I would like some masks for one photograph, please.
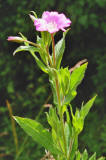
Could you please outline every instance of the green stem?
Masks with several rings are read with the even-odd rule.
[[[44,50],[40,45],[27,40],[24,40],[24,42],[26,42],[40,49],[44,52]],[[52,62],[49,54],[48,45],[45,52],[45,54],[47,54],[50,65],[52,66]],[[46,53],[46,51],[47,51],[47,52]],[[46,65],[47,65],[47,64],[46,63]]]
[[[27,40],[24,40],[24,42],[26,42],[40,49],[44,52],[44,50],[40,45]]]
[[[59,85],[57,77],[55,79],[56,84],[56,88],[57,96],[59,107],[61,106],[61,103],[59,90]]]
[[[59,114],[61,123],[62,130],[63,138],[65,149],[65,155],[67,158],[67,153],[66,142],[64,130],[64,122],[62,113],[60,111],[60,109],[59,110],[59,112],[60,116]],[[61,107],[61,102],[59,88],[59,84],[57,76],[55,76],[56,88],[57,95],[58,103],[59,108]],[[53,56],[53,60],[54,68],[56,68],[56,64],[55,53],[55,45],[53,33],[52,35],[51,33],[52,43]]]
[[[73,138],[71,141],[70,139],[69,151],[69,152],[67,160],[70,160],[70,153],[71,153],[74,140]]]
[[[26,42],[32,45],[41,49],[42,49],[39,44],[37,44],[27,40],[24,40],[24,42]]]
[[[53,55],[53,58],[54,68],[56,68],[56,64],[55,55],[55,43],[53,34],[51,34],[52,42]]]
[[[62,130],[63,138],[65,149],[65,155],[67,158],[67,153],[66,142],[64,130],[64,123],[63,116],[61,112],[61,109],[59,109],[59,114],[61,123]],[[55,78],[56,84],[56,89],[58,101],[59,108],[61,107],[61,103],[59,89],[59,85],[57,77]]]
[[[66,142],[64,130],[64,122],[62,114],[60,117],[62,130],[63,138],[65,150],[65,155],[67,158],[67,153]]]

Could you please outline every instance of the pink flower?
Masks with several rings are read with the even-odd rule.
[[[63,28],[69,27],[71,23],[71,20],[67,18],[66,17],[62,12],[62,14],[58,14],[58,12],[53,12],[45,11],[42,16],[42,18],[35,19],[34,24],[36,28],[37,31],[47,31],[52,34],[53,33],[54,33],[60,30],[65,31],[65,29]]]
[[[21,37],[13,36],[9,36],[7,40],[10,41],[15,42],[19,42],[19,43],[23,42],[23,39]]]

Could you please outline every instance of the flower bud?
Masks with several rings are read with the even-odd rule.
[[[13,36],[9,36],[7,40],[12,42],[16,42],[21,43],[24,41],[21,37]]]

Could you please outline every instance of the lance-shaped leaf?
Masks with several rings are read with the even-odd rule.
[[[56,147],[53,142],[52,137],[49,131],[43,128],[43,126],[39,123],[37,121],[26,118],[25,118],[14,116],[14,118],[21,127],[27,134],[33,138],[33,140],[34,140],[38,143],[44,147],[45,147],[45,149],[49,150],[51,153],[55,155],[60,153],[60,152]]]
[[[63,140],[61,128],[61,123],[58,117],[56,112],[56,108],[52,108],[52,106],[49,111],[49,113],[46,113],[48,122],[50,125],[52,129],[52,137],[54,142],[59,149],[61,149],[61,152],[63,152],[64,148]]]
[[[91,160],[96,160],[96,153],[95,153],[88,159]]]
[[[76,90],[77,86],[81,83],[84,77],[85,71],[87,67],[87,64],[89,63],[86,63],[80,66],[80,67],[75,69],[72,73],[71,75],[71,79],[70,86],[71,90]]]
[[[59,82],[61,89],[62,92],[61,95],[64,96],[67,94],[70,86],[70,80],[71,76],[70,78],[70,73],[68,69],[69,68],[61,68],[59,71],[58,75],[59,79],[58,77],[59,81]]]
[[[85,71],[87,67],[87,63],[84,64],[80,66],[80,67],[75,69],[72,73],[70,79],[70,87],[66,96],[65,95],[64,104],[69,104],[71,100],[72,101],[74,99],[77,94],[76,90],[78,86],[82,81],[84,77]]]
[[[80,154],[79,149],[76,153],[76,159],[74,160],[80,160],[81,156],[81,152]]]
[[[67,33],[69,30],[69,28],[67,31],[63,33],[63,36],[61,40],[59,40],[55,46],[55,50],[56,62],[56,68],[59,69],[60,67],[61,62],[65,48],[65,37]]]
[[[89,111],[91,108],[96,98],[96,96],[95,96],[90,100],[85,104],[85,105],[81,107],[80,116],[83,117],[84,120],[85,118],[89,112]]]
[[[39,49],[32,46],[19,46],[13,53],[14,56],[17,52],[24,51],[28,51],[39,52]]]
[[[32,46],[26,45],[28,46],[21,46],[16,49],[13,54],[14,56],[17,52],[24,51],[29,51],[31,53],[35,60],[38,65],[41,69],[43,71],[46,73],[48,73],[47,68],[42,62],[36,55],[34,52],[40,52],[39,48],[37,48]]]
[[[81,160],[87,160],[88,158],[88,154],[86,149],[85,149],[82,155]]]
[[[96,160],[106,160],[106,157],[101,157]]]
[[[78,136],[76,135],[74,135],[70,142],[70,150],[69,154],[70,152],[69,156],[70,160],[74,160],[78,146]]]
[[[84,120],[87,115],[95,100],[96,96],[94,97],[85,104],[81,109],[82,110],[76,109],[75,115],[73,114],[72,107],[71,108],[72,122],[73,125],[77,134],[79,134],[83,129],[84,124]]]
[[[70,128],[70,126],[66,121],[65,123],[64,130],[66,142],[67,151],[69,152],[70,144],[70,140],[72,137],[72,128]],[[72,127],[72,126],[71,125],[71,127]]]
[[[75,116],[73,113],[72,108],[71,108],[72,122],[73,125],[77,134],[79,134],[83,129],[84,121],[82,117],[81,118],[79,109],[76,109]]]
[[[49,68],[48,70],[49,78],[49,82],[50,82],[53,94],[53,98],[54,104],[58,105],[56,104],[58,104],[58,100],[56,86],[56,81],[58,73],[57,74],[58,71],[57,70],[53,68]]]
[[[36,62],[39,67],[43,72],[48,73],[48,69],[47,68],[44,64],[45,63],[41,63],[43,62],[36,56],[37,55],[33,53],[35,52],[31,51],[30,52],[35,59]]]

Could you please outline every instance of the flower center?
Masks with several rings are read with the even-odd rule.
[[[52,31],[53,30],[57,29],[57,24],[54,22],[49,22],[48,25],[48,29]]]

